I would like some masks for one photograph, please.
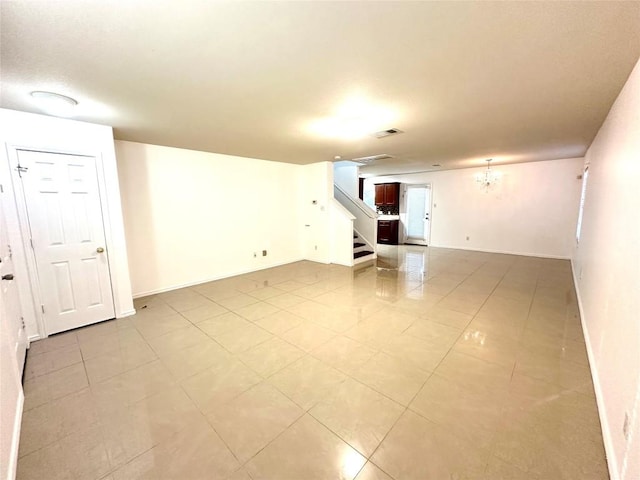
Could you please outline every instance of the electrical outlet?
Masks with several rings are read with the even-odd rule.
[[[625,412],[624,422],[623,427],[623,433],[624,437],[627,442],[629,441],[630,428],[630,424],[629,413]]]
[[[267,250],[262,250],[262,254],[263,258],[265,256],[267,256]]]
[[[253,257],[256,258],[257,258],[257,252],[253,252]]]
[[[470,239],[470,237],[468,236],[466,236],[466,240],[469,241]]]
[[[318,249],[317,245],[315,245],[314,248],[316,251]]]

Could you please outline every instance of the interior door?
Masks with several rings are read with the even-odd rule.
[[[9,244],[4,206],[5,198],[8,194],[0,185],[0,275],[2,279],[0,283],[0,394],[0,478],[5,479],[15,478],[19,443],[23,394],[21,380],[26,351],[27,339],[22,317],[12,260],[11,248]]]
[[[428,245],[430,232],[430,215],[431,193],[430,185],[411,185],[407,187],[407,235],[406,242],[424,245]]]
[[[24,365],[28,341],[22,317],[18,290],[14,276],[15,272],[13,266],[11,248],[9,243],[4,204],[6,194],[3,188],[0,197],[0,315],[4,321],[3,330],[9,342],[11,354],[16,363],[18,374],[21,378]]]
[[[44,322],[47,335],[75,328],[114,317],[114,305],[108,264],[102,211],[99,193],[95,157],[19,150],[17,155],[38,275],[40,294],[43,304]]]

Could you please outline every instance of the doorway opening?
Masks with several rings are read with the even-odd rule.
[[[428,245],[430,241],[431,193],[431,184],[425,184],[423,185],[408,185],[406,191],[406,205],[407,211],[406,234],[405,243],[409,244],[424,245]]]
[[[106,245],[106,237],[96,158],[92,156],[21,149],[15,149],[13,158],[14,184],[21,194],[17,196],[20,222],[24,241],[27,245],[30,281],[35,303],[39,303],[44,336],[69,330],[115,317],[115,306]]]

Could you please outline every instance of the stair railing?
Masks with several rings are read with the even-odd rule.
[[[354,222],[354,228],[370,247],[375,253],[377,244],[377,213],[361,200],[357,198],[353,198],[338,185],[334,183],[334,198],[341,204],[355,217]]]

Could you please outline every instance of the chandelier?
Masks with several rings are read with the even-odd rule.
[[[487,193],[491,187],[495,185],[499,178],[495,171],[491,170],[491,163],[493,159],[487,159],[487,168],[484,172],[476,174],[476,180]]]

